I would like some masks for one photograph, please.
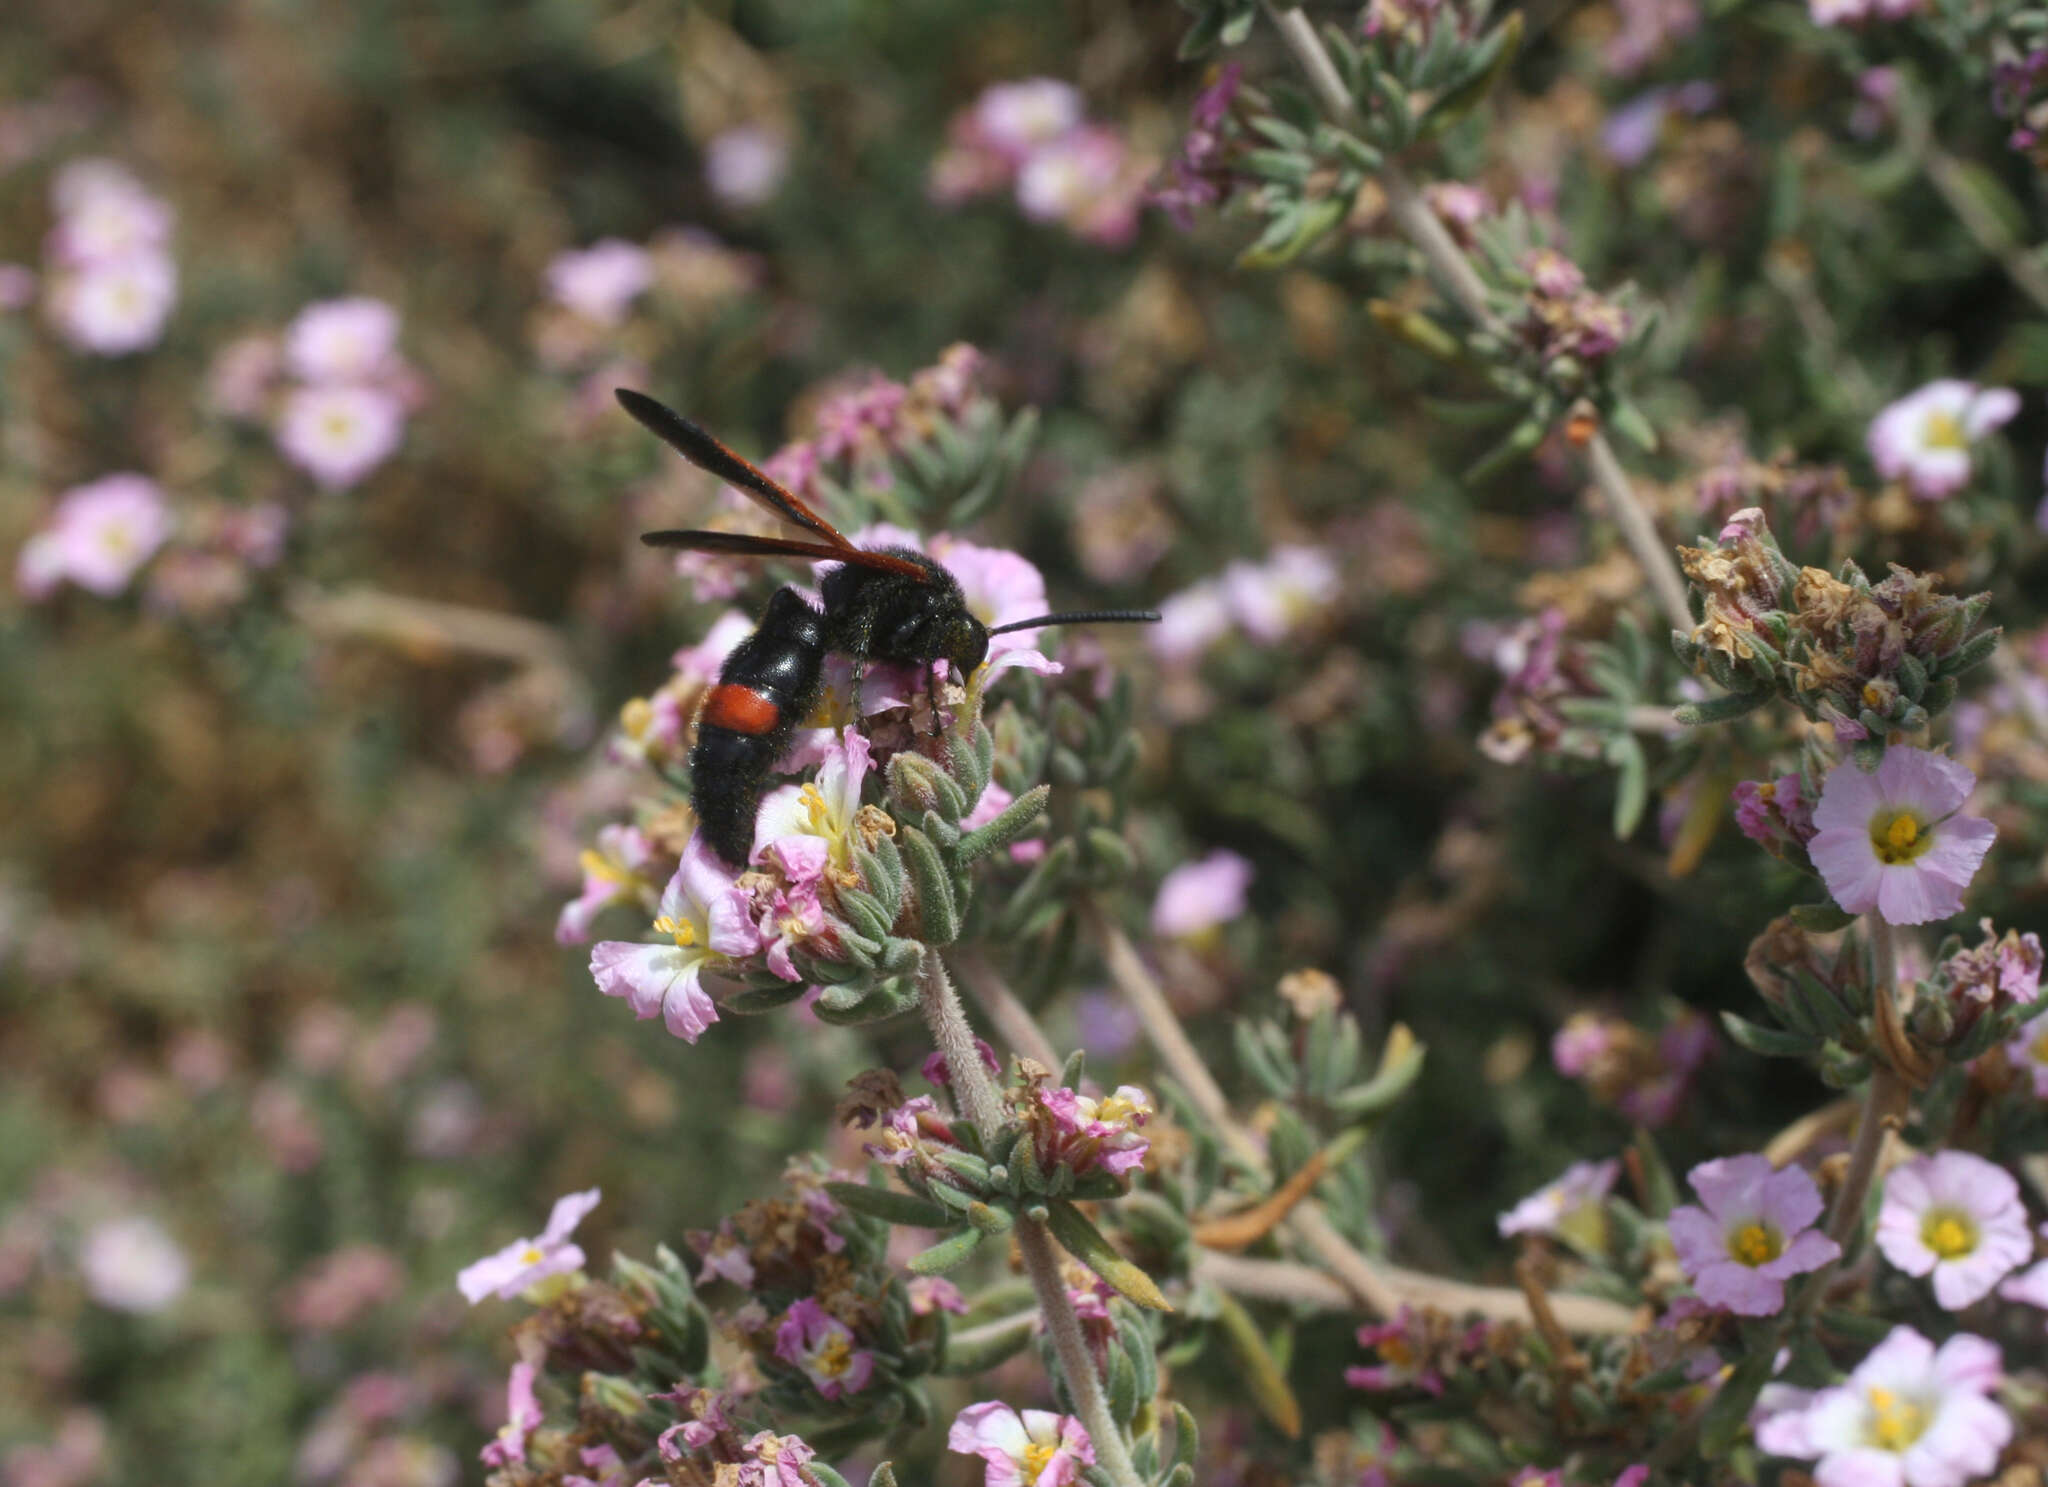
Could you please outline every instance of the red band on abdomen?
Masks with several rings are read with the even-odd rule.
[[[700,722],[745,735],[761,735],[773,730],[780,718],[780,707],[775,701],[741,684],[727,683],[713,688],[707,697]]]

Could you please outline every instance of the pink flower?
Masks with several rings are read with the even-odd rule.
[[[1992,1472],[2013,1431],[2009,1416],[1990,1397],[2003,1378],[1997,1346],[1971,1334],[1956,1334],[1938,1348],[1910,1327],[1899,1326],[1867,1355],[1844,1384],[1818,1391],[1806,1407],[1777,1413],[1757,1426],[1757,1444],[1769,1454],[1820,1461],[1814,1479],[1824,1487],[1958,1487]]]
[[[757,890],[755,902],[759,909],[758,931],[768,969],[782,980],[795,982],[806,979],[791,958],[791,951],[825,932],[827,925],[818,890],[828,862],[828,845],[818,837],[794,835],[770,844],[763,859],[781,871],[783,883]]]
[[[963,1316],[969,1309],[968,1302],[958,1286],[943,1277],[918,1275],[911,1278],[906,1287],[907,1296],[913,1315],[923,1316],[943,1312]]]
[[[107,262],[96,262],[53,278],[46,305],[51,320],[60,335],[78,349],[102,355],[122,355],[148,348],[160,338],[166,320],[177,298],[177,266],[167,254],[149,250]]]
[[[1740,781],[1732,790],[1736,822],[1742,833],[1779,858],[1797,854],[1816,832],[1810,803],[1802,798],[1801,777],[1791,772],[1773,781]]]
[[[1233,628],[1232,611],[1219,580],[1205,580],[1165,598],[1158,606],[1162,621],[1148,628],[1146,639],[1153,654],[1168,664],[1185,664],[1196,660]]]
[[[23,265],[9,262],[0,262],[0,311],[15,311],[25,308],[33,299],[37,284],[37,277],[34,271]]]
[[[1936,1300],[1947,1310],[1958,1311],[1989,1294],[2000,1279],[2031,1257],[2033,1247],[2016,1180],[2000,1166],[1969,1153],[1947,1149],[1909,1162],[1889,1173],[1874,1236],[1876,1246],[1894,1266],[1912,1276],[1931,1276]]]
[[[1874,464],[1885,479],[1903,479],[1915,497],[1936,501],[1966,486],[1972,474],[1970,446],[2014,417],[2019,409],[2019,394],[2007,388],[1983,388],[1955,378],[1932,382],[1883,409],[1871,423],[1866,440]]]
[[[929,550],[959,582],[969,610],[989,628],[1037,617],[1050,611],[1043,576],[1033,563],[1013,551],[976,545],[941,532],[932,539]],[[1063,668],[1047,654],[1054,631],[1024,630],[990,637],[986,664],[991,675],[1016,665],[1041,674],[1057,674]]]
[[[1243,915],[1253,874],[1250,862],[1235,852],[1220,848],[1197,862],[1177,866],[1164,877],[1155,896],[1151,914],[1152,934],[1162,939],[1198,939]]]
[[[718,1017],[718,1008],[701,984],[704,969],[759,951],[761,940],[752,920],[750,899],[698,834],[693,836],[663,893],[653,928],[673,943],[602,942],[593,947],[590,965],[593,977],[603,995],[624,997],[639,1020],[661,1016],[669,1032],[693,1044]]]
[[[654,849],[637,826],[612,824],[599,829],[596,846],[582,852],[583,885],[578,897],[565,904],[558,915],[554,938],[559,945],[582,943],[589,939],[591,923],[599,912],[613,904],[633,901],[652,888],[639,871],[651,861]]]
[[[260,422],[281,369],[282,351],[275,337],[264,335],[245,335],[227,343],[214,354],[206,375],[206,406],[224,417],[250,422]]]
[[[2023,1024],[2005,1045],[2007,1060],[2014,1068],[2030,1077],[2036,1099],[2048,1099],[2048,1023],[2036,1021]]]
[[[1040,77],[988,86],[972,108],[973,131],[979,143],[1012,163],[1021,165],[1029,156],[1065,136],[1082,122],[1082,101],[1077,89],[1066,82]]]
[[[1958,814],[1976,780],[1967,768],[1941,755],[1912,747],[1892,746],[1875,772],[1867,774],[1852,763],[1840,764],[1828,774],[1812,819],[1817,830],[1807,849],[1835,902],[1850,914],[1876,911],[1888,924],[1912,925],[1948,917],[1961,909],[1962,896],[1997,835],[1991,822]]]
[[[850,870],[852,849],[856,843],[862,790],[870,759],[870,742],[855,726],[847,726],[836,741],[826,745],[816,777],[804,786],[780,786],[765,798],[756,819],[753,857],[756,861],[772,849],[781,849],[790,864],[806,861],[801,843],[785,843],[791,838],[804,838],[823,844],[826,864],[841,870]]]
[[[143,257],[164,257],[174,219],[169,206],[147,190],[122,164],[106,159],[82,159],[65,166],[53,181],[52,197],[58,220],[47,244],[51,260],[67,268],[101,268]]]
[[[949,1451],[979,1456],[986,1464],[984,1487],[1069,1487],[1078,1480],[1081,1468],[1095,1464],[1095,1452],[1088,1433],[1075,1417],[1041,1410],[1017,1411],[1005,1403],[991,1401],[972,1404],[961,1411],[950,1428],[947,1442]]]
[[[472,1306],[491,1296],[509,1300],[543,1280],[582,1269],[586,1255],[568,1236],[600,1201],[601,1191],[595,1188],[562,1196],[554,1205],[542,1234],[538,1238],[521,1239],[463,1269],[458,1276],[458,1287]]]
[[[337,384],[365,385],[380,382],[395,370],[400,316],[390,305],[370,297],[354,297],[311,303],[301,310],[286,333],[285,359],[293,375],[314,386]]]
[[[87,1295],[104,1307],[139,1314],[152,1314],[166,1310],[183,1295],[190,1282],[190,1267],[185,1255],[166,1230],[153,1219],[137,1216],[106,1221],[93,1227],[85,1236],[77,1261]]]
[[[1276,547],[1260,564],[1232,562],[1221,576],[1225,600],[1240,627],[1257,642],[1274,645],[1332,604],[1340,589],[1340,577],[1334,561],[1322,549],[1305,546]]]
[[[651,285],[654,272],[648,250],[616,238],[606,238],[585,249],[565,252],[557,256],[545,271],[550,296],[570,310],[599,325],[610,326],[622,322],[633,301]]]
[[[482,1450],[479,1457],[486,1466],[502,1467],[525,1462],[525,1447],[531,1432],[543,1422],[544,1415],[535,1393],[537,1370],[534,1364],[522,1361],[514,1364],[510,1372],[507,1389],[508,1421]]]
[[[871,1352],[856,1347],[853,1334],[846,1324],[826,1311],[815,1299],[805,1297],[792,1305],[777,1326],[774,1356],[800,1369],[824,1398],[831,1402],[864,1389],[872,1376],[874,1362]]]
[[[1499,1216],[1498,1227],[1504,1237],[1527,1233],[1582,1235],[1597,1235],[1604,1227],[1601,1208],[1621,1169],[1617,1159],[1599,1162],[1582,1161],[1574,1164],[1558,1179],[1528,1196],[1510,1211]]]
[[[1143,184],[1123,137],[1105,125],[1080,126],[1033,152],[1024,162],[1016,180],[1017,203],[1026,216],[1039,221],[1060,221],[1084,239],[1112,247],[1125,246],[1135,234]]]
[[[389,391],[366,386],[337,384],[299,387],[286,398],[275,429],[276,440],[283,454],[329,491],[353,487],[393,454],[403,438],[405,415],[403,402]]]
[[[170,535],[171,519],[160,486],[143,475],[123,471],[71,489],[62,494],[46,528],[25,546],[17,561],[17,585],[28,598],[42,598],[67,580],[107,598],[121,592]]]
[[[1347,1386],[1377,1392],[1413,1387],[1438,1397],[1445,1391],[1442,1376],[1422,1360],[1411,1331],[1416,1319],[1405,1306],[1399,1315],[1386,1323],[1361,1325],[1356,1334],[1358,1345],[1375,1349],[1379,1361],[1371,1365],[1352,1365],[1344,1371]]]
[[[757,206],[774,196],[788,170],[789,146],[776,132],[750,125],[742,125],[722,131],[711,140],[706,150],[705,175],[713,194],[731,206],[742,207]]]
[[[1045,1170],[1065,1165],[1078,1175],[1100,1169],[1119,1176],[1141,1167],[1150,1143],[1138,1133],[1153,1111],[1148,1095],[1138,1087],[1126,1085],[1097,1101],[1060,1085],[1035,1091],[1038,1106],[1050,1115],[1050,1121],[1034,1120],[1040,1166]]]
[[[1702,1301],[1746,1317],[1774,1315],[1784,1304],[1784,1282],[1793,1276],[1818,1269],[1840,1257],[1840,1246],[1812,1226],[1822,1213],[1822,1200],[1812,1178],[1799,1168],[1774,1169],[1764,1156],[1749,1154],[1705,1162],[1692,1170],[1687,1179],[1705,1207],[1683,1206],[1670,1213],[1669,1232],[1681,1265]]]

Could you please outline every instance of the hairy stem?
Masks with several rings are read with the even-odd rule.
[[[1889,1126],[1903,1111],[1907,1089],[1899,1074],[1881,1064],[1873,1072],[1865,1093],[1848,1166],[1827,1223],[1827,1234],[1846,1251],[1861,1222],[1866,1201]],[[1873,998],[1897,998],[1896,954],[1892,928],[1874,911],[1864,917],[1864,928],[1874,951]]]
[[[1112,1416],[1059,1268],[1054,1243],[1044,1226],[1027,1218],[1014,1231],[1025,1269],[1050,1336],[1078,1417],[1092,1440],[1098,1465],[1117,1487],[1144,1487],[1129,1457],[1121,1433]],[[982,1062],[973,1032],[938,952],[927,949],[918,979],[920,1004],[935,1041],[947,1064],[951,1090],[961,1111],[988,1138],[1004,1124],[1000,1090]]]
[[[1377,173],[1392,219],[1422,256],[1447,295],[1475,325],[1499,336],[1505,329],[1491,307],[1485,282],[1396,160],[1388,159]],[[1668,623],[1689,632],[1693,625],[1684,581],[1670,552],[1603,434],[1595,432],[1587,447],[1592,476]],[[1313,25],[1301,9],[1267,0],[1266,8],[1288,50],[1307,77],[1323,109],[1339,122],[1356,123],[1359,111]]]

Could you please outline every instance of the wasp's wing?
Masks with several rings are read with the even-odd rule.
[[[619,388],[614,393],[621,406],[645,427],[694,464],[728,483],[780,518],[805,529],[838,548],[850,549],[852,545],[837,529],[773,479],[697,425],[657,401],[631,389]]]
[[[917,563],[885,553],[860,548],[728,532],[693,530],[662,530],[642,534],[641,541],[650,546],[736,556],[791,556],[817,561],[845,562],[927,582],[932,575]]]

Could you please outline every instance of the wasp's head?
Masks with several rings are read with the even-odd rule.
[[[965,683],[986,660],[989,646],[989,632],[981,620],[963,608],[956,614],[948,617],[941,625],[939,653],[952,663],[961,681]]]

